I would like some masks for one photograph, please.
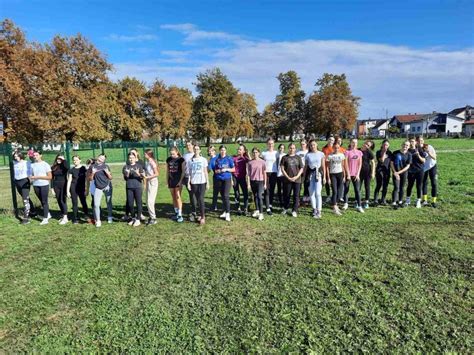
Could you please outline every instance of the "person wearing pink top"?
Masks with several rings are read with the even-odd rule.
[[[247,170],[247,164],[249,159],[246,147],[244,145],[240,145],[237,151],[237,155],[233,157],[235,167],[235,171],[232,176],[233,180],[233,187],[234,191],[235,203],[238,209],[238,214],[247,214],[248,204],[248,189],[246,180]],[[241,210],[240,201],[241,191],[243,196],[243,210]]]
[[[255,147],[252,150],[252,159],[247,164],[247,182],[253,194],[255,203],[257,208],[251,216],[260,220],[264,220],[263,209],[263,193],[267,186],[267,179],[266,164],[265,160],[260,158],[260,150]]]
[[[356,208],[359,212],[364,213],[364,211],[361,205],[360,190],[360,174],[362,163],[363,152],[357,148],[358,142],[357,138],[353,138],[350,142],[350,146],[348,150],[344,153],[346,158],[345,158],[348,174],[348,179],[346,179],[345,187],[344,192],[344,202],[343,210],[346,210],[348,207],[348,195],[351,181],[354,188],[356,203]]]

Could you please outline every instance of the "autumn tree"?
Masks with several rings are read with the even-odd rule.
[[[289,135],[291,140],[294,134],[299,132],[303,129],[303,125],[305,117],[305,93],[301,88],[300,78],[295,71],[287,71],[289,72],[279,74],[277,78],[280,83],[280,94],[276,96],[275,102],[271,105],[274,110],[274,115],[279,118],[278,129],[278,135]]]
[[[309,98],[308,103],[308,113],[306,125],[306,130],[309,132],[328,135],[332,133],[337,133],[341,130],[352,130],[358,115],[359,97],[354,96],[346,79],[345,74],[338,75],[325,73],[315,84],[316,89]]]
[[[240,101],[239,92],[222,72],[219,68],[215,68],[197,75],[196,90],[198,94],[194,103],[193,110],[192,131],[194,137],[199,139],[204,138],[209,145],[211,138],[222,138],[225,140],[235,137],[237,133],[240,121]]]
[[[191,118],[193,103],[193,99],[191,91],[187,89],[174,86],[167,87],[162,81],[156,80],[146,94],[146,106],[147,116],[146,121],[150,136],[158,136],[162,138],[172,138],[174,139],[186,136],[189,128],[189,122]]]
[[[274,137],[276,140],[280,134],[281,126],[282,125],[281,121],[281,117],[277,116],[275,107],[274,103],[267,105],[259,116],[258,120],[254,126],[257,132],[259,137]]]
[[[239,111],[240,119],[239,119],[235,137],[252,137],[254,133],[254,126],[255,118],[258,116],[257,103],[254,95],[246,93],[239,93],[238,101],[239,107]]]

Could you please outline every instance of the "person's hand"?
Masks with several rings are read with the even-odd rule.
[[[375,174],[371,174],[371,179],[375,179]]]
[[[71,198],[71,194],[69,190],[67,193],[67,198]]]
[[[360,176],[355,176],[355,180],[358,181],[360,180]]]
[[[326,180],[324,177],[322,180],[322,185],[325,185],[326,184]]]
[[[191,190],[191,185],[189,182],[187,186],[188,190]]]
[[[97,168],[93,167],[92,169],[92,173],[95,174],[97,172]]]
[[[400,177],[398,173],[394,173],[394,176],[396,180],[400,180]]]
[[[331,179],[328,179],[327,182],[330,187],[331,185]]]

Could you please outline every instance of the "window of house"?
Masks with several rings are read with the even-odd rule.
[[[417,132],[420,132],[421,129],[422,128],[418,126],[417,128]]]

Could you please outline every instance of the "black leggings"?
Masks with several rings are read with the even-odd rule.
[[[303,176],[303,197],[309,197],[309,187],[310,181],[309,176],[305,176],[307,175]]]
[[[87,216],[89,211],[88,210],[87,201],[86,203],[85,186],[83,185],[79,185],[76,183],[72,183],[70,189],[72,203],[73,209],[73,221],[77,221],[78,219],[78,200],[80,200],[84,214]]]
[[[348,204],[348,195],[350,188],[350,183],[352,180],[352,184],[354,188],[356,202],[357,206],[361,206],[360,189],[360,180],[356,180],[356,177],[352,176],[345,182],[344,195],[344,202]]]
[[[252,193],[253,193],[256,208],[261,214],[263,211],[263,199],[264,185],[264,181],[250,181]]]
[[[282,176],[278,177],[277,178],[277,192],[279,204],[280,207],[283,207],[284,203],[284,179],[286,179]]]
[[[422,189],[424,173],[422,169],[418,171],[414,172],[408,172],[408,180],[407,193],[407,197],[411,197],[412,190],[415,183],[416,181],[417,199],[421,199],[422,195]]]
[[[44,218],[48,218],[49,212],[48,196],[49,192],[49,185],[45,185],[47,186],[34,186],[34,190],[36,195],[40,201],[43,209],[43,214]]]
[[[130,212],[130,214],[133,218],[134,206],[134,202],[136,203],[137,211],[136,219],[140,220],[142,213],[142,196],[143,188],[141,187],[139,188],[128,188],[126,189],[127,193],[127,198],[128,208]]]
[[[54,181],[53,184],[53,188],[59,208],[60,208],[61,216],[67,216],[67,204],[66,200],[67,196],[67,182],[65,181]]]
[[[276,172],[272,172],[270,173],[266,173],[267,175],[267,189],[264,191],[266,208],[269,209],[273,204],[275,192],[275,188],[277,184],[278,180]],[[279,192],[281,187],[282,186],[278,186]],[[282,204],[282,200],[281,199],[280,204]]]
[[[374,200],[377,201],[378,199],[378,195],[380,191],[381,188],[382,190],[382,200],[385,201],[388,189],[388,187],[390,180],[390,173],[389,169],[383,168],[376,170],[376,184],[374,196]]]
[[[28,218],[30,213],[30,210],[34,208],[34,206],[30,198],[30,182],[28,178],[23,178],[25,179],[15,180],[15,185],[18,193],[21,195],[24,206],[24,218]]]
[[[437,164],[430,169],[425,172],[424,171],[423,184],[423,195],[427,195],[428,193],[428,177],[429,177],[431,184],[431,196],[433,197],[437,197],[437,182],[438,178],[437,169]]]
[[[247,181],[246,183],[246,178],[239,178],[233,177],[234,188],[234,192],[236,203],[238,208],[240,208],[240,190],[242,190],[243,200],[243,210],[246,211],[248,210],[248,198],[249,200]]]
[[[392,178],[394,188],[392,194],[392,202],[403,202],[404,188],[407,178],[407,172],[406,172],[398,176],[401,179],[397,180],[394,175]]]
[[[285,209],[289,209],[290,203],[290,196],[293,195],[293,200],[292,211],[297,212],[298,212],[300,200],[300,197],[301,183],[294,182],[285,180],[284,185],[284,194],[285,198],[284,203],[284,207]]]
[[[370,199],[370,188],[372,177],[371,170],[369,169],[361,169],[360,176],[360,187],[364,186],[365,196],[365,201],[369,201]]]
[[[197,215],[198,214],[198,210],[199,208],[199,213],[202,218],[206,217],[205,216],[205,204],[204,200],[206,189],[206,183],[202,183],[204,184],[191,184],[191,193],[193,196],[192,202],[193,201],[197,202],[193,205],[193,213]]]
[[[213,179],[213,193],[211,209],[213,210],[217,209],[217,205],[219,190],[218,181],[214,174]]]
[[[217,183],[218,189],[221,195],[224,210],[226,213],[230,213],[230,189],[232,184],[232,180],[231,179],[223,180],[217,179]]]
[[[344,193],[344,192],[343,172],[339,173],[330,174],[332,193],[331,201],[333,206],[336,206],[338,201],[341,199]]]

